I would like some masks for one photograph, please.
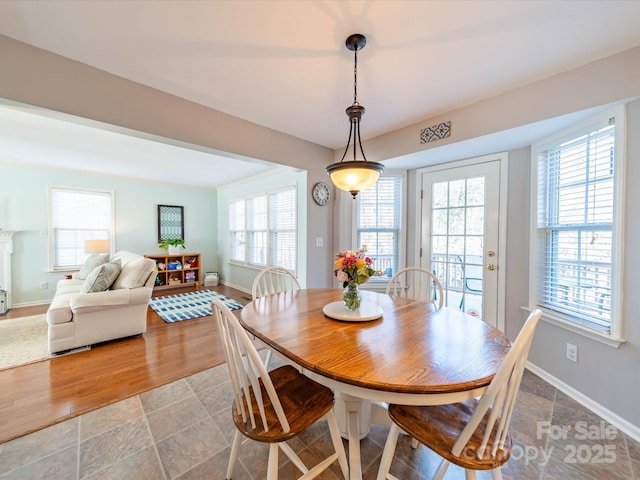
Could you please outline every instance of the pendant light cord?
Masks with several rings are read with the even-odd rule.
[[[354,105],[358,105],[357,98],[357,52],[358,50],[357,45],[354,49]]]

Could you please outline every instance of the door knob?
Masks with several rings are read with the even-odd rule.
[[[496,268],[494,264],[488,264],[486,268],[491,271],[495,270]]]

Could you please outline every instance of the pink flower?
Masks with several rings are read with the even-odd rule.
[[[365,255],[367,247],[363,246],[355,251],[349,250],[338,253],[334,262],[334,274],[339,282],[346,288],[347,284],[353,282],[360,284],[370,281],[368,280],[375,272],[372,267],[373,259]]]

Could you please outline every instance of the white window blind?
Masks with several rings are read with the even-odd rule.
[[[297,215],[296,192],[295,186],[285,188],[230,202],[229,206],[230,224],[230,260],[260,266],[278,266],[286,268],[295,272],[297,263]]]
[[[612,292],[616,238],[617,232],[614,224],[616,203],[616,124],[614,116],[594,123],[568,137],[561,138],[538,153],[537,218],[537,264],[536,293],[538,305],[607,334],[612,330]]]
[[[110,239],[113,224],[112,211],[112,192],[102,191],[92,191],[64,188],[50,187],[49,192],[50,220],[50,266],[51,270],[76,268],[83,264],[87,256],[84,250],[84,241],[92,239]]]
[[[271,261],[272,265],[282,267],[294,271],[296,270],[296,255],[297,249],[296,220],[297,218],[295,189],[289,189],[271,193],[269,196],[270,219],[269,240],[269,250],[271,253]]]
[[[236,200],[229,203],[229,219],[230,241],[230,259],[234,261],[245,262],[246,240],[246,211],[245,200]]]
[[[248,222],[248,232],[249,262],[258,265],[267,265],[267,249],[268,245],[267,236],[267,227],[268,223],[267,212],[267,195],[263,195],[249,199],[247,203],[248,210],[247,214]]]
[[[359,193],[357,199],[358,203],[357,210],[357,244],[354,248],[366,244],[369,256],[375,259],[373,267],[376,271],[382,272],[384,277],[391,277],[393,273],[397,272],[399,267],[399,245],[402,210],[401,191],[403,177],[399,175],[382,175],[374,187]]]

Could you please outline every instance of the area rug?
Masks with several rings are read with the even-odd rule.
[[[244,306],[238,302],[212,290],[198,290],[200,291],[187,292],[179,294],[167,296],[152,297],[150,301],[150,307],[167,323],[174,323],[186,320],[205,316],[212,315],[211,302],[214,298],[218,298],[231,310],[241,309]]]
[[[53,357],[48,351],[47,323],[45,314],[5,320],[0,320],[0,370],[38,361],[44,359]]]

